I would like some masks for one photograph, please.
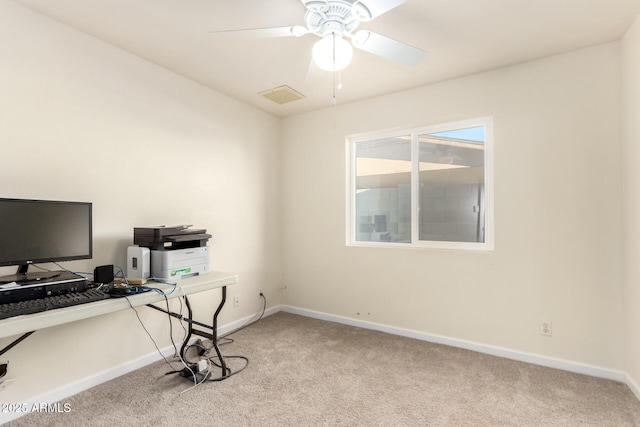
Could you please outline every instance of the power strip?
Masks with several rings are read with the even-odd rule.
[[[187,378],[191,380],[195,379],[197,383],[200,383],[207,379],[210,375],[209,363],[206,359],[202,359],[196,363],[191,365],[187,368],[185,368],[180,372],[180,376]]]

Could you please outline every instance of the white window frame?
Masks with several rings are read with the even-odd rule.
[[[483,251],[494,251],[494,214],[493,155],[494,141],[492,116],[486,116],[477,118],[432,125],[419,128],[351,135],[346,138],[346,186],[346,246],[371,247],[420,248]],[[484,242],[425,241],[419,239],[419,181],[419,145],[418,136],[426,134],[466,128],[484,125],[485,132],[484,153],[484,189],[485,193],[484,218]],[[411,179],[411,242],[386,242],[356,241],[356,143],[375,139],[405,135],[411,135],[412,170]]]

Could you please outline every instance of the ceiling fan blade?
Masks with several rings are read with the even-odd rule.
[[[210,34],[218,34],[229,33],[240,34],[252,37],[260,38],[283,37],[287,37],[294,36],[299,37],[307,33],[308,31],[305,27],[297,25],[295,26],[273,27],[242,29],[231,29],[225,30],[209,31]]]
[[[352,12],[358,21],[362,21],[365,22],[375,18],[404,3],[407,0],[356,0],[352,6]]]
[[[361,30],[353,35],[352,43],[354,47],[391,60],[411,66],[417,66],[426,56],[428,53],[420,49],[379,34],[366,30]]]

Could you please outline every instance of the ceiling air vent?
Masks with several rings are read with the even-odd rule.
[[[258,93],[272,101],[282,105],[283,104],[301,99],[306,97],[288,86],[282,86],[260,92]]]

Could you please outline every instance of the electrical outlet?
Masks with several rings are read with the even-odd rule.
[[[552,336],[552,322],[550,321],[542,320],[540,324],[540,334],[543,335],[548,336]]]
[[[234,295],[233,302],[234,308],[235,308],[239,307],[240,301],[239,302],[239,297],[237,294],[235,297]]]

